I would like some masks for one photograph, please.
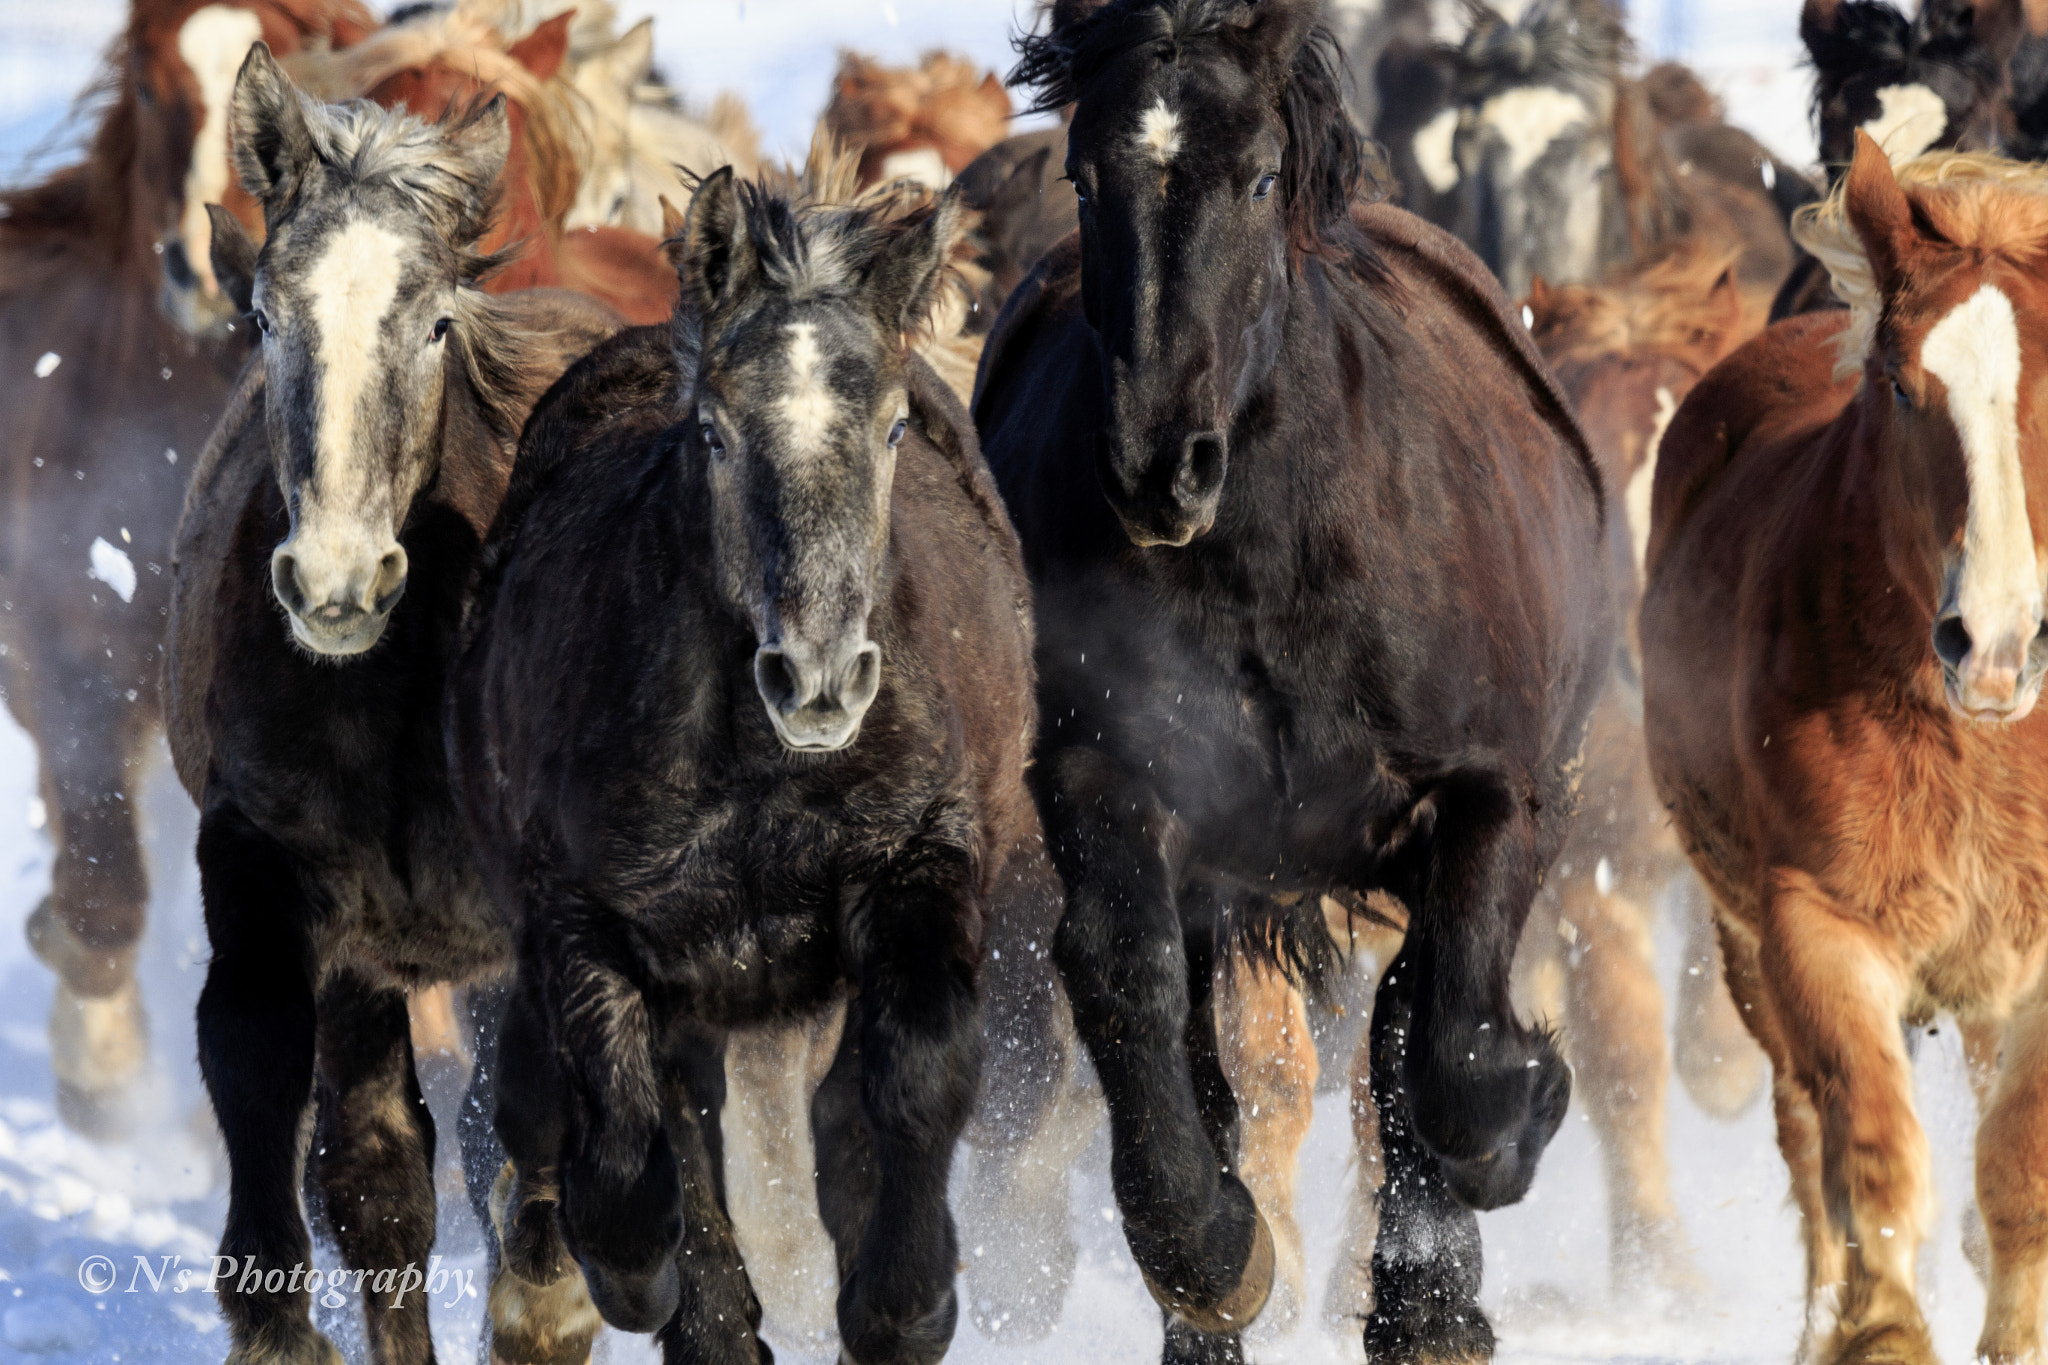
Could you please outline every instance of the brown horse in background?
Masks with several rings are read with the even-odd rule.
[[[1933,1203],[1928,1140],[1917,1118],[1902,1025],[1954,1013],[1988,1064],[1975,1187],[1990,1253],[1987,1313],[1976,1356],[2002,1364],[2041,1359],[2048,1256],[2048,1012],[2043,968],[2048,959],[2048,722],[2034,714],[2048,654],[2042,623],[2048,403],[2048,177],[2039,166],[1962,153],[1928,153],[1895,171],[1876,142],[1863,133],[1843,185],[1799,222],[1800,242],[1826,265],[1850,309],[1783,322],[1718,366],[1690,395],[1667,431],[1656,477],[1642,626],[1650,767],[1716,907],[1730,988],[1773,1064],[1779,1140],[1802,1216],[1808,1257],[1807,1361],[1932,1363],[1936,1358],[1916,1296],[1915,1261]]]
[[[916,67],[889,67],[856,52],[843,51],[823,123],[843,144],[860,151],[860,183],[863,188],[891,180],[910,179],[935,189],[944,187],[983,152],[1005,138],[1012,110],[1009,96],[998,76],[957,55],[937,50],[925,53]]]
[[[176,231],[226,186],[225,103],[237,63],[258,37],[282,51],[353,41],[376,22],[356,0],[137,0],[101,79],[108,101],[82,157],[33,185],[0,192],[0,403],[10,434],[0,462],[0,691],[39,748],[41,790],[55,852],[50,892],[28,920],[30,944],[59,977],[50,1026],[58,1108],[67,1123],[91,1133],[115,1133],[130,1119],[119,1102],[146,1060],[146,1024],[133,972],[149,894],[134,812],[147,749],[160,724],[158,691],[172,533],[190,467],[224,405],[247,338],[220,325],[225,309],[186,316],[205,336],[185,332],[158,308],[167,284],[195,284],[204,264],[180,250]]]

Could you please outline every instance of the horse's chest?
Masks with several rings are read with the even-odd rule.
[[[2002,1016],[2038,985],[2048,953],[2048,864],[2039,853],[2048,843],[2048,810],[2020,773],[1965,748],[1965,762],[1911,763],[1891,756],[1873,781],[1874,764],[1853,765],[1844,784],[1853,797],[1838,808],[1830,826],[1829,891],[1879,925],[1913,965],[1916,994],[1928,1008]]]

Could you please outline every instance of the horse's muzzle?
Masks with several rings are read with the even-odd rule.
[[[372,563],[335,573],[312,573],[292,550],[290,541],[273,551],[272,584],[275,596],[287,611],[295,639],[310,652],[331,656],[348,656],[363,653],[378,642],[405,587],[408,571],[406,551],[395,543]]]
[[[1932,633],[1933,648],[1942,666],[1945,696],[1952,711],[1960,718],[1977,723],[2008,724],[2022,720],[2032,712],[2039,699],[2048,652],[2043,643],[2048,623],[2038,626],[2032,640],[2023,640],[2016,631],[1988,643],[1975,639],[1960,613],[1952,610],[1939,616]]]
[[[1105,441],[1101,451],[1103,489],[1128,537],[1137,546],[1183,547],[1214,527],[1228,465],[1227,436],[1223,431],[1205,430],[1183,436],[1177,450],[1161,453],[1133,478],[1126,476],[1112,444]]]
[[[863,639],[821,648],[791,637],[759,648],[754,659],[754,681],[780,741],[789,749],[800,752],[830,752],[845,748],[856,738],[862,720],[878,693],[881,673],[881,647]]]

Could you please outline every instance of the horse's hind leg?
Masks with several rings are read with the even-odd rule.
[[[1807,1266],[1806,1310],[1798,1359],[1802,1364],[1816,1360],[1816,1344],[1833,1330],[1847,1271],[1847,1242],[1831,1215],[1822,1192],[1822,1139],[1820,1118],[1809,1091],[1796,1072],[1791,1050],[1763,982],[1757,941],[1745,928],[1733,927],[1726,918],[1716,918],[1720,956],[1732,1005],[1770,1063],[1776,1139],[1787,1168],[1794,1202],[1800,1211]]]
[[[721,1078],[725,1096],[717,1127],[722,1136],[727,1207],[738,1243],[763,1300],[764,1319],[780,1340],[825,1351],[836,1334],[837,1263],[834,1246],[821,1224],[815,1188],[820,1165],[812,1118],[813,1097],[837,1053],[848,1008],[842,1001],[808,1022],[779,1022],[730,1033]]]
[[[1254,1320],[1271,1290],[1272,1238],[1243,1182],[1219,1166],[1204,1125],[1186,1045],[1191,1006],[1186,949],[1166,852],[1172,821],[1148,787],[1124,780],[1102,754],[1076,747],[1053,755],[1036,768],[1049,846],[1069,890],[1068,905],[1054,942],[1079,1034],[1096,1066],[1111,1116],[1112,1178],[1129,1246],[1155,1300],[1203,1329],[1233,1331]]]
[[[434,1126],[415,1075],[405,994],[395,987],[380,987],[356,974],[345,971],[332,977],[320,990],[318,1040],[319,1080],[315,1170],[331,1232],[349,1269],[364,1269],[363,1300],[372,1359],[379,1365],[416,1365],[433,1357],[424,1282],[430,1263],[436,1214],[433,1180]]]
[[[970,1171],[961,1213],[969,1310],[983,1334],[1012,1343],[1039,1341],[1058,1323],[1078,1254],[1071,1230],[1070,1169],[1099,1121],[1096,1109],[1075,1088],[1077,1042],[1051,954],[1062,902],[1058,878],[1035,837],[1014,850],[999,877],[987,920],[982,976],[985,1052],[983,1097],[968,1131]]]
[[[1688,1094],[1710,1117],[1733,1120],[1749,1108],[1767,1080],[1765,1058],[1751,1036],[1726,987],[1726,977],[1709,899],[1697,877],[1688,867],[1676,879],[1685,934],[1674,1031],[1674,1068]]]
[[[47,695],[59,689],[39,686],[35,714],[43,767],[42,788],[56,851],[50,893],[29,917],[27,933],[31,948],[60,978],[49,1021],[59,1112],[70,1126],[93,1135],[114,1136],[124,1127],[117,1102],[147,1061],[147,1028],[134,975],[137,950],[144,926],[148,886],[133,814],[143,707],[108,694],[105,679],[93,678],[83,699]],[[60,668],[59,679],[77,681]]]
[[[505,1154],[490,1186],[487,1228],[494,1246],[488,1300],[491,1359],[495,1365],[582,1365],[602,1324],[579,1269],[564,1244],[558,1219],[561,1197],[559,1165],[566,1136],[566,1094],[533,996],[516,979],[496,991],[496,1046],[479,1054],[478,1074],[491,1076],[492,1143]],[[488,1151],[481,1138],[472,1136],[479,1159]]]
[[[1803,873],[1781,868],[1774,873],[1759,959],[1764,988],[1799,1077],[1816,1100],[1822,1139],[1821,1195],[1844,1235],[1848,1251],[1847,1277],[1835,1326],[1821,1349],[1820,1364],[1882,1362],[1933,1365],[1935,1357],[1915,1295],[1915,1261],[1932,1198],[1927,1140],[1913,1108],[1911,1070],[1899,1024],[1907,999],[1907,976],[1891,945],[1869,926],[1852,918]]]
[[[1294,1209],[1298,1156],[1313,1118],[1314,1096],[1320,1069],[1303,994],[1281,969],[1270,963],[1253,961],[1240,951],[1235,961],[1218,974],[1218,1037],[1223,1069],[1236,1096],[1242,1132],[1239,1172],[1272,1230],[1276,1260],[1273,1296],[1260,1320],[1264,1327],[1283,1336],[1292,1331],[1305,1300],[1305,1255]]]
[[[763,1315],[728,1216],[722,1171],[723,1143],[719,1129],[726,1082],[726,1036],[723,1030],[688,1019],[677,1019],[669,1027],[662,1051],[669,1133],[676,1154],[683,1195],[683,1235],[676,1255],[681,1289],[676,1312],[657,1335],[666,1365],[769,1365],[773,1354],[759,1335]]]
[[[1994,1365],[2032,1365],[2048,1357],[2043,1331],[2044,1304],[2048,1304],[2048,1001],[2036,1000],[2024,1007],[2007,1028],[1995,1086],[1977,1135],[1976,1192],[1990,1257],[1986,1314],[1976,1356]]]
[[[197,853],[212,957],[196,1013],[200,1065],[231,1166],[229,1202],[219,1254],[238,1268],[216,1284],[230,1334],[229,1365],[343,1365],[339,1351],[311,1326],[309,1292],[297,1281],[266,1289],[265,1274],[311,1264],[311,1243],[298,1200],[303,1124],[312,1088],[316,1014],[309,929],[312,913],[287,854],[230,806],[211,806],[202,818]]]
[[[1610,1223],[1610,1273],[1616,1291],[1625,1292],[1651,1285],[1680,1292],[1698,1290],[1701,1281],[1692,1267],[1671,1189],[1666,1143],[1665,1103],[1669,1069],[1665,1043],[1663,996],[1655,975],[1653,950],[1643,910],[1621,897],[1601,890],[1596,877],[1580,875],[1562,888],[1563,918],[1576,937],[1565,957],[1566,1010],[1564,1040],[1575,1071],[1575,1085],[1597,1134],[1605,1165]]]

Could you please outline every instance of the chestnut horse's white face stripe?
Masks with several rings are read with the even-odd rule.
[[[191,268],[209,294],[217,291],[210,260],[210,226],[205,205],[219,202],[227,189],[231,169],[228,154],[228,108],[238,70],[252,45],[263,37],[260,19],[250,10],[214,3],[197,9],[178,30],[177,51],[199,86],[199,120],[185,178],[179,230]]]
[[[1162,98],[1143,112],[1138,136],[1140,144],[1145,153],[1163,167],[1169,165],[1181,148],[1180,117]]]
[[[793,449],[801,453],[819,451],[827,445],[837,413],[837,402],[824,374],[824,357],[817,343],[815,323],[793,323],[786,328],[791,340],[788,355],[790,370],[790,388],[781,400],[781,410]]]
[[[2040,620],[2042,589],[2019,452],[2018,395],[2022,359],[2014,311],[2008,296],[1988,283],[1951,311],[1927,333],[1921,349],[1921,364],[1947,388],[1949,411],[1965,456],[1969,495],[1957,606],[1974,639],[1991,644],[1991,631],[2023,630],[2022,641],[2032,639],[2032,624]]]

